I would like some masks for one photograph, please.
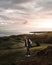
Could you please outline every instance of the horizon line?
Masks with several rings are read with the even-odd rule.
[[[33,32],[29,32],[32,33],[52,33],[52,31],[31,31]]]

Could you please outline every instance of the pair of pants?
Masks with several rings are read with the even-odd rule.
[[[29,47],[26,47],[26,55],[30,55],[30,52]]]

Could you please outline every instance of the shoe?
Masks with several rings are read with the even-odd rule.
[[[32,56],[30,55],[26,56],[28,57]]]

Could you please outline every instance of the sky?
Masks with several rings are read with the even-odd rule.
[[[13,35],[23,34],[24,32],[24,34],[34,31],[52,31],[52,0],[0,0],[0,36],[4,36]]]

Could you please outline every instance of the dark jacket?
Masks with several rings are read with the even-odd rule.
[[[30,49],[31,45],[31,43],[28,38],[26,43],[26,39],[25,42],[25,47],[29,47]]]

